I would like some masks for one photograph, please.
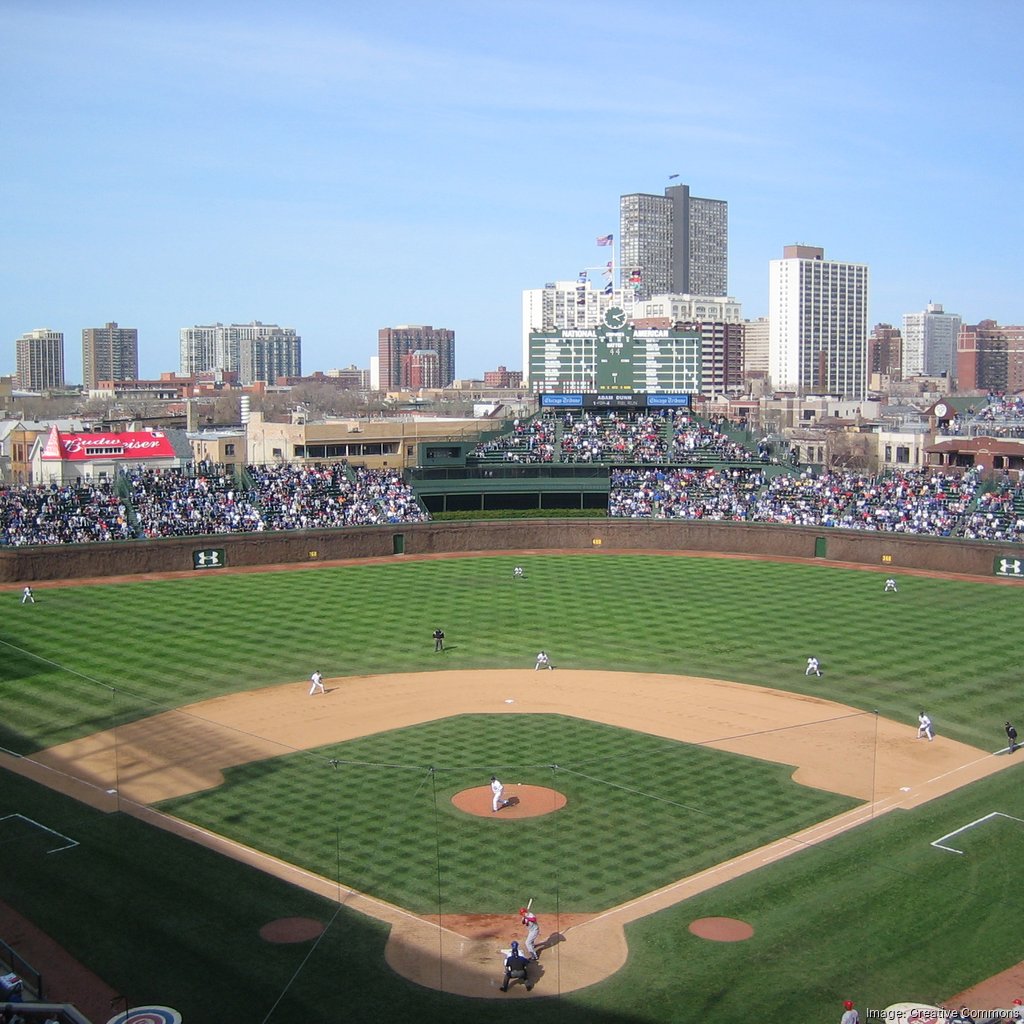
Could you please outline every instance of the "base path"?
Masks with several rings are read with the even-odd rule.
[[[901,724],[822,698],[712,679],[649,674],[555,670],[538,686],[532,669],[339,678],[325,681],[327,694],[308,697],[308,681],[218,697],[52,748],[34,758],[41,766],[4,758],[4,763],[53,785],[56,778],[78,778],[119,807],[391,924],[386,961],[404,977],[431,988],[474,997],[531,998],[574,991],[607,978],[627,961],[624,925],[895,809],[911,807],[1010,766],[1012,761],[942,737],[930,742],[916,740],[916,724]],[[857,798],[862,806],[603,913],[560,917],[540,912],[544,952],[535,971],[536,988],[528,996],[521,985],[500,994],[502,947],[523,930],[511,914],[504,925],[456,917],[421,917],[296,868],[153,810],[150,803],[220,785],[228,767],[450,716],[472,714],[555,714],[580,718],[793,766],[796,782]]]

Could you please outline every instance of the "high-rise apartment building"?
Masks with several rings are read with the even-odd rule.
[[[876,384],[872,384],[871,379],[877,377],[877,384],[879,388],[886,377],[889,381],[900,381],[902,372],[903,360],[903,340],[900,330],[887,323],[879,323],[874,326],[868,340],[867,371],[869,378],[869,386],[874,388]]]
[[[941,303],[929,303],[924,311],[903,315],[903,359],[902,372],[904,377],[954,375],[956,366],[957,340],[962,322],[960,315],[945,313]]]
[[[728,290],[728,206],[726,201],[691,196],[688,184],[667,187],[663,196],[640,193],[620,196],[620,265],[622,286],[633,288],[637,297],[643,299],[661,293],[709,295],[726,295]]]
[[[975,325],[961,325],[957,346],[957,378],[959,391],[965,392],[978,390],[1015,393],[1024,388],[1024,326],[1002,326],[992,320],[984,320]]]
[[[238,343],[239,361],[239,382],[244,386],[259,381],[274,384],[281,378],[301,377],[301,339],[293,329],[276,328],[261,336],[241,338]]]
[[[769,360],[772,383],[776,390],[793,390],[799,394],[826,393],[859,400],[866,396],[869,277],[867,265],[825,260],[823,248],[794,244],[784,247],[783,259],[770,261],[769,286]]]
[[[292,328],[282,328],[276,325],[253,321],[247,324],[229,324],[198,325],[180,330],[180,371],[185,377],[208,371],[239,371],[241,384],[268,378],[257,376],[246,380],[241,373],[241,347],[243,342],[272,341],[280,342],[275,351],[280,354],[291,352],[292,365],[301,365],[301,339]],[[275,360],[273,346],[271,354],[254,352],[250,347],[248,358],[251,373],[255,367],[268,365],[267,360]],[[297,376],[301,373],[285,373],[276,375]]]
[[[399,325],[392,328],[381,328],[378,333],[379,387],[380,391],[395,391],[413,387],[410,375],[414,364],[412,360],[407,358],[416,352],[431,351],[437,353],[437,383],[431,386],[443,388],[452,384],[455,378],[455,334],[453,330],[423,325]],[[425,364],[422,356],[417,362],[417,374],[422,374]]]
[[[96,389],[101,381],[138,380],[138,329],[121,327],[115,322],[107,322],[103,328],[84,328],[82,333],[83,382],[86,390]]]
[[[16,340],[16,369],[15,378],[16,386],[24,390],[39,391],[64,387],[64,337],[62,332],[41,328],[26,333]]]
[[[767,377],[769,373],[769,321],[767,317],[759,317],[752,320],[743,321],[743,352],[742,361],[744,377]]]

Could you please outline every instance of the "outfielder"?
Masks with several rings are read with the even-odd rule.
[[[884,593],[893,592],[898,592],[897,581],[893,578],[889,578],[885,580]]]
[[[496,813],[502,808],[508,805],[508,801],[503,798],[503,785],[493,774],[491,778],[492,802],[492,813]]]
[[[21,604],[29,603],[35,604],[34,594],[31,586],[24,586]]]
[[[809,676],[813,673],[815,676],[820,677],[821,673],[820,674],[819,662],[816,657],[809,657],[807,660],[807,665],[805,673],[805,676]]]
[[[532,960],[539,960],[539,953],[536,948],[536,941],[539,935],[539,923],[537,918],[530,908],[525,907],[521,907],[519,911],[521,922],[527,929],[524,944],[527,952]]]

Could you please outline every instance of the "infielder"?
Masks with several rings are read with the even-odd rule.
[[[884,593],[893,592],[898,592],[897,581],[893,578],[889,578],[885,580]]]
[[[324,686],[322,680],[322,673],[317,669],[311,676],[311,686],[309,691],[309,695],[313,695],[318,689],[321,694],[325,693]]]
[[[495,813],[504,807],[508,805],[509,802],[503,798],[503,785],[493,774],[491,778],[492,802],[492,813]]]
[[[535,944],[539,934],[539,924],[536,915],[532,913],[531,909],[522,906],[519,911],[521,922],[527,929],[524,944],[527,952],[532,960],[539,960],[539,955]]]
[[[820,674],[819,662],[817,658],[813,657],[809,657],[807,660],[807,665],[805,673],[805,676],[809,676],[813,673],[815,676],[820,677],[821,673]]]
[[[918,740],[926,735],[931,742],[934,738],[932,726],[932,721],[928,715],[922,710],[919,715],[919,727],[917,735]]]
[[[537,655],[535,667],[535,671],[542,669],[553,669],[549,656],[546,652],[542,650]]]

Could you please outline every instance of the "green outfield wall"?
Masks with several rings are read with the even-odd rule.
[[[593,518],[536,520],[462,521],[316,531],[275,532],[78,545],[0,548],[0,583],[27,583],[39,581],[182,571],[215,572],[222,568],[304,564],[344,559],[531,550],[600,552],[604,550],[704,552],[824,560],[898,570],[910,569],[983,576],[999,576],[1024,582],[1024,547],[1012,544],[917,537],[897,534],[753,524]]]

